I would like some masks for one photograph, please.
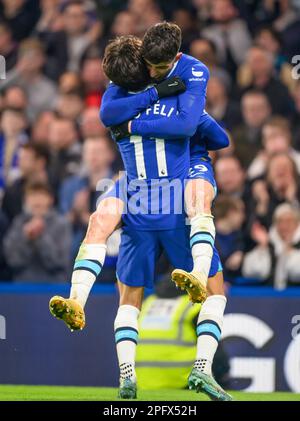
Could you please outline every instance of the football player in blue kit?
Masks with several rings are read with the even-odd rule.
[[[162,208],[158,203],[158,214],[123,214],[124,227],[117,270],[119,277],[120,305],[115,322],[115,330],[117,349],[120,367],[120,397],[131,398],[136,396],[136,385],[134,368],[135,350],[138,334],[137,320],[142,301],[144,286],[152,286],[155,261],[162,249],[166,250],[171,263],[188,271],[192,269],[192,261],[187,240],[188,236],[184,213],[161,214]],[[176,137],[175,130],[166,141],[162,136],[151,139],[156,133],[141,136],[137,134],[118,139],[118,143],[127,173],[126,183],[133,180],[140,180],[139,188],[144,186],[147,192],[150,181],[153,189],[153,180],[178,180],[182,182],[187,178],[190,158],[188,133],[184,135],[183,131]],[[207,393],[213,398],[227,401],[231,397],[217,385],[211,374],[211,363],[220,337],[223,313],[225,306],[221,270],[218,255],[210,241],[213,251],[209,272],[208,297],[202,307],[198,322],[197,331],[198,337],[196,362],[189,379],[190,387]],[[151,130],[156,130],[155,123],[159,125],[159,130],[163,127],[162,120],[171,125],[172,115],[179,116],[181,109],[180,96],[167,98],[157,105],[157,100],[162,98],[170,87],[162,82],[155,88],[151,88],[140,94],[132,95],[113,85],[107,91],[103,99],[102,115],[107,109],[106,104],[117,102],[116,109],[124,111],[125,100],[129,101],[126,106],[130,112],[127,119],[134,116],[130,102],[132,98],[142,95],[140,109],[141,115],[133,121],[141,123],[148,122],[152,125]],[[202,154],[197,151],[198,158],[190,172],[191,179],[202,180],[202,174],[207,172],[215,195],[215,187],[206,146],[205,132],[213,133],[211,150],[220,148],[216,135],[221,132],[221,144],[226,136],[211,118],[201,110],[202,119],[198,119],[198,126],[204,130],[198,130],[193,142],[197,147],[202,144]],[[102,268],[96,251],[97,241],[93,243],[86,243],[79,253],[75,263],[73,276],[77,274],[77,280],[72,278],[73,300],[79,299],[84,294],[83,307],[91,286],[80,282],[88,273],[94,277]],[[114,198],[123,202],[124,198],[113,191],[105,195],[102,202]],[[126,193],[132,199],[136,193],[135,189]],[[180,84],[180,79],[173,78],[170,84]],[[193,71],[198,73],[202,72],[193,64]],[[88,232],[96,232],[91,223]],[[205,94],[206,80],[203,80],[203,93]],[[116,68],[117,63],[111,62],[109,66]],[[149,105],[143,96],[144,92],[148,97]],[[151,103],[155,105],[151,109],[147,108]],[[58,311],[52,308],[52,312],[57,315]],[[67,308],[72,314],[72,305]],[[206,235],[204,228],[200,235]],[[120,44],[116,47],[120,54]],[[127,54],[131,50],[127,44]],[[175,194],[171,199],[178,200]],[[112,87],[115,91],[111,98]],[[119,81],[112,77],[115,83]],[[125,120],[123,113],[120,117]]]
[[[184,82],[187,90],[178,96],[178,112],[172,114],[169,119],[132,119],[141,111],[158,99],[153,88],[130,97],[122,97],[123,93],[112,84],[108,89],[105,95],[106,99],[101,108],[101,119],[106,126],[119,125],[116,129],[121,137],[136,135],[163,139],[168,140],[174,138],[189,137],[199,132],[199,124],[206,127],[216,125],[204,111],[206,95],[206,89],[209,73],[205,65],[193,57],[180,53],[181,33],[177,25],[165,22],[154,26],[147,31],[144,38],[141,53],[147,64],[152,80],[159,81],[179,75]],[[190,273],[183,270],[174,270],[172,277],[176,284],[186,289],[193,302],[203,302],[206,297],[206,291],[208,276],[212,260],[215,235],[215,230],[211,208],[212,202],[215,195],[215,186],[212,167],[205,148],[198,143],[191,150],[191,176],[185,192],[187,213],[191,223],[190,241],[194,264]],[[155,103],[153,113],[159,112],[159,103]],[[118,77],[118,65],[113,75],[115,81]],[[221,137],[226,137],[224,131]],[[172,78],[171,83],[175,83]]]

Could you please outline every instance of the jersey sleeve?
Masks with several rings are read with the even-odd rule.
[[[204,138],[205,145],[207,150],[217,150],[225,148],[229,146],[229,138],[225,130],[217,123],[215,119],[208,114],[204,114],[200,119],[200,123],[199,123],[197,131],[201,133],[202,139]]]
[[[100,109],[100,118],[104,125],[107,127],[120,124],[133,118],[152,104],[158,100],[158,95],[156,89],[153,87],[148,89],[143,92],[131,95],[128,96],[127,91],[112,83],[111,83],[103,96]]]
[[[154,120],[143,120],[137,119],[132,121],[131,130],[132,134],[150,137],[171,138],[175,138],[190,137],[196,132],[199,121],[205,107],[207,83],[209,78],[209,69],[202,63],[195,63],[194,66],[190,65],[179,75],[186,84],[186,91],[178,96],[178,113],[170,118],[165,118]]]

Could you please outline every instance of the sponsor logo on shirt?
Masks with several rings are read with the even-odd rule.
[[[192,72],[193,76],[198,77],[204,76],[203,75],[203,71],[199,71],[195,70],[192,66]]]

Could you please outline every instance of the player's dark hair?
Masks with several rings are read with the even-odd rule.
[[[102,63],[104,72],[111,81],[117,85],[125,89],[135,91],[142,89],[149,83],[150,79],[149,73],[141,54],[142,41],[138,38],[134,36],[122,36],[114,39],[106,46]]]
[[[145,34],[143,39],[142,50],[142,54],[143,58],[153,64],[157,64],[163,62],[167,63],[173,61],[180,48],[182,39],[181,30],[177,24],[167,22],[163,22],[155,25],[148,29]]]

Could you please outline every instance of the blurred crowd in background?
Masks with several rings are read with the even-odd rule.
[[[71,1],[63,0],[2,0],[0,4],[0,54],[6,58],[6,78],[0,81],[0,187],[1,199],[0,222],[0,279],[4,281],[69,282],[73,261],[100,193],[95,190],[99,179],[115,177],[122,168],[120,157],[108,132],[99,120],[99,106],[108,82],[101,68],[101,61],[106,43],[115,36],[132,34],[142,37],[147,28],[162,20],[172,20],[181,27],[183,36],[182,50],[204,62],[210,69],[206,110],[230,133],[230,147],[212,155],[218,187],[218,196],[214,204],[216,242],[224,267],[225,279],[232,284],[272,285],[279,289],[300,284],[300,73],[295,56],[300,55],[300,2],[296,0],[171,0],[94,0]],[[118,253],[119,235],[117,231],[110,240],[104,269],[98,282],[115,282],[114,267]],[[162,258],[158,266],[158,274],[162,275],[169,270],[168,263]]]

